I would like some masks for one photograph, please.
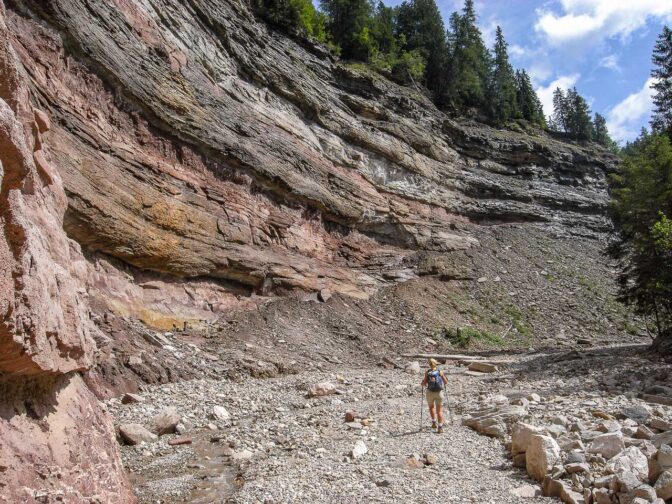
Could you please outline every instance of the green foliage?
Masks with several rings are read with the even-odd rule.
[[[466,0],[462,14],[455,13],[451,16],[449,36],[448,34],[450,53],[449,64],[445,66],[447,70],[445,90],[442,94],[442,102],[448,104],[457,109],[462,109],[466,107],[475,107],[483,110],[487,109],[487,92],[491,81],[492,65],[492,58],[483,41],[481,33],[477,25],[477,20],[473,0]]]
[[[670,241],[671,226],[667,215],[672,215],[672,143],[666,134],[650,134],[644,131],[639,138],[624,148],[625,158],[617,173],[612,176],[612,199],[610,210],[617,232],[617,239],[610,248],[610,253],[622,262],[622,271],[619,278],[621,299],[636,306],[639,312],[653,317],[660,336],[672,336],[672,252]]]
[[[538,125],[542,127],[547,127],[542,104],[532,85],[531,79],[525,70],[520,70],[516,72],[516,80],[517,102],[521,114],[524,119],[530,122]]]
[[[370,54],[376,50],[375,39],[371,34],[372,17],[374,10],[371,0],[321,0],[320,5],[328,19],[327,26],[333,42],[339,46],[343,57],[349,59],[353,59],[368,62]]]
[[[400,38],[405,41],[404,48],[408,51],[421,55],[425,62],[424,82],[432,93],[436,96],[441,92],[446,52],[446,41],[445,28],[438,8],[434,0],[412,0],[403,2],[398,10],[397,19],[397,33]]]
[[[311,0],[251,0],[251,5],[254,12],[269,23],[286,31],[295,32],[301,32],[308,36],[313,37],[320,41],[327,42],[326,25],[326,18],[324,14],[317,12]]]
[[[517,83],[513,68],[509,62],[507,49],[508,45],[504,39],[503,33],[501,27],[497,26],[496,31],[496,38],[494,50],[494,61],[491,86],[489,98],[490,114],[496,121],[503,123],[515,118],[521,117],[520,111],[517,98]]]
[[[443,337],[447,339],[453,345],[460,348],[469,348],[472,344],[477,343],[484,344],[490,346],[501,346],[504,344],[504,340],[500,337],[496,335],[470,327],[455,328],[443,328]]]
[[[578,92],[575,87],[565,92],[557,87],[553,95],[553,101],[554,111],[551,123],[551,128],[564,133],[577,140],[591,140],[593,136],[593,124],[591,120],[589,107],[586,101]]]
[[[651,124],[654,132],[667,134],[672,139],[672,31],[669,27],[665,26],[658,38],[654,48],[652,60],[654,65],[651,75],[656,80],[652,87],[655,92],[653,99],[654,107]]]
[[[594,117],[593,124],[593,140],[599,144],[612,150],[616,150],[619,148],[614,141],[610,136],[607,127],[606,120],[603,116],[598,113],[596,113]]]

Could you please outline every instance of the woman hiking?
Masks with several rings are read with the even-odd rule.
[[[443,425],[445,420],[443,410],[444,389],[448,382],[444,372],[438,369],[439,362],[431,357],[428,361],[430,368],[426,372],[422,384],[422,388],[427,387],[427,391],[426,395],[430,414],[432,421],[432,428],[438,433],[443,433]]]

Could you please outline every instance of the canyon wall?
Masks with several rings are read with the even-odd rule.
[[[537,130],[501,130],[445,116],[419,89],[401,87],[358,65],[337,62],[320,46],[287,38],[255,20],[245,2],[235,0],[7,0],[0,36],[0,154],[2,158],[0,213],[0,499],[27,501],[60,497],[67,501],[125,502],[132,499],[122,471],[109,419],[79,375],[96,363],[97,350],[107,342],[92,322],[91,305],[165,329],[214,321],[229,309],[251,306],[268,297],[302,295],[325,289],[364,300],[381,287],[426,275],[451,275],[439,269],[426,268],[427,257],[479,249],[479,232],[505,224],[520,224],[557,236],[598,239],[608,232],[606,178],[616,159],[600,148],[563,142]]]

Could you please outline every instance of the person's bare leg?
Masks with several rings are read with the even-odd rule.
[[[437,413],[438,421],[439,425],[443,425],[445,421],[443,410],[443,407],[440,403],[437,407]]]
[[[433,423],[436,422],[436,414],[435,405],[433,402],[429,407],[429,412]]]

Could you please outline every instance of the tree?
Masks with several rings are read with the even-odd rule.
[[[576,87],[567,92],[567,101],[569,109],[569,124],[568,133],[577,140],[592,140],[592,135],[593,127],[591,119],[590,109],[585,99],[577,92]]]
[[[557,87],[553,93],[553,112],[551,116],[551,125],[554,130],[566,133],[568,131],[569,119],[569,104],[566,96],[564,92],[561,88]]]
[[[665,133],[672,139],[672,31],[666,25],[658,38],[654,48],[652,60],[654,65],[651,75],[656,80],[652,86],[652,88],[655,92],[653,99],[654,108],[651,122],[652,128],[656,133]]]
[[[254,12],[263,19],[269,23],[282,29],[289,32],[301,32],[308,36],[311,36],[321,41],[326,41],[325,22],[325,18],[324,14],[317,12],[311,0],[251,0],[251,5]]]
[[[525,70],[520,70],[516,72],[516,81],[517,101],[520,112],[523,118],[532,123],[537,124],[542,127],[547,127],[542,104],[532,85],[531,79]]]
[[[485,108],[487,91],[489,86],[492,66],[490,54],[483,42],[481,33],[477,25],[477,20],[473,0],[465,0],[462,15],[454,14],[451,18],[449,39],[452,51],[449,65],[446,65],[447,73],[445,80],[446,86],[443,102],[452,104],[456,108],[472,107]]]
[[[440,94],[444,86],[442,81],[446,55],[446,33],[440,12],[434,0],[408,0],[403,2],[399,8],[397,22],[397,36],[405,41],[405,51],[418,51],[426,61],[425,74],[425,82],[429,90],[436,96]]]
[[[669,217],[672,213],[672,143],[666,134],[649,134],[645,130],[638,139],[624,149],[625,159],[612,179],[612,198],[610,213],[617,232],[617,238],[610,248],[611,255],[620,261],[622,268],[619,278],[621,300],[633,304],[639,312],[652,317],[657,329],[659,340],[672,337],[672,230]]]
[[[553,94],[553,101],[554,111],[552,117],[551,125],[554,130],[562,132],[577,140],[591,140],[593,133],[593,125],[590,115],[590,109],[586,101],[578,92],[575,88],[565,92],[557,87]]]
[[[509,61],[507,49],[508,45],[505,40],[500,26],[496,27],[496,39],[494,49],[494,63],[492,75],[492,81],[489,98],[490,113],[492,117],[501,123],[520,116],[520,112],[517,100],[516,78],[512,67]]]
[[[610,136],[608,131],[606,119],[600,113],[595,113],[593,124],[593,140],[601,145],[610,149],[614,149],[616,146],[616,144]]]
[[[327,27],[334,43],[340,47],[342,56],[346,58],[356,59],[367,61],[372,50],[374,39],[371,34],[371,27],[373,8],[371,0],[321,0],[319,4],[328,17]]]

